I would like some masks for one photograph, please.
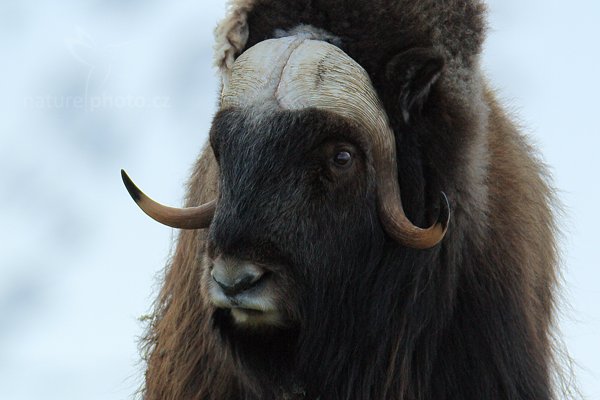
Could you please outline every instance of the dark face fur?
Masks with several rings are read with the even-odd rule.
[[[220,168],[218,207],[210,230],[203,282],[212,302],[217,305],[213,317],[217,328],[236,352],[240,361],[269,376],[291,361],[300,369],[312,352],[333,352],[335,345],[322,349],[308,349],[324,335],[351,343],[368,339],[349,337],[357,334],[354,325],[368,326],[373,313],[369,308],[378,294],[372,285],[384,249],[385,237],[377,215],[374,175],[369,158],[369,149],[357,127],[332,114],[315,110],[293,111],[269,111],[258,116],[251,111],[225,110],[216,115],[209,138]],[[265,272],[256,285],[236,296],[227,298],[211,275],[214,259],[240,260],[260,266]],[[239,310],[247,303],[269,303],[268,314]]]
[[[229,263],[244,262],[259,265],[264,274],[255,287],[217,303],[225,317],[234,309],[234,325],[249,329],[298,326],[304,324],[306,314],[321,297],[339,293],[316,288],[348,287],[347,282],[359,282],[366,266],[379,254],[383,232],[377,218],[373,173],[368,158],[368,149],[362,141],[358,128],[334,115],[315,110],[297,111],[264,111],[257,116],[257,110],[225,110],[216,115],[210,138],[220,169],[220,193],[217,210],[209,234],[209,259],[222,258]],[[244,302],[268,304],[268,317],[254,310],[245,313]],[[207,289],[213,298],[223,297],[223,291],[215,281],[206,277]],[[212,264],[210,260],[206,273],[210,275]],[[329,299],[342,303],[344,298]]]

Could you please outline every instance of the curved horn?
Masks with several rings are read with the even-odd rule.
[[[367,136],[376,173],[378,205],[382,225],[388,234],[398,242],[411,248],[424,249],[432,247],[442,240],[448,228],[450,209],[446,196],[442,193],[441,211],[437,223],[426,229],[419,228],[409,221],[402,207],[397,172],[395,137],[385,112],[366,71],[338,47],[322,41],[293,36],[279,39],[266,40],[249,49],[238,58],[234,64],[230,80],[224,85],[221,97],[221,107],[241,107],[272,103],[279,108],[295,110],[313,107],[331,112],[356,122],[364,131]]]
[[[169,207],[161,204],[153,200],[143,193],[133,182],[124,170],[121,170],[122,179],[129,193],[138,206],[149,216],[155,220],[163,224],[174,228],[185,229],[199,229],[208,228],[214,215],[216,201],[211,201],[198,207],[180,208]]]
[[[438,244],[444,237],[447,231],[450,218],[450,207],[448,199],[445,193],[441,192],[441,199],[440,212],[436,223],[430,227],[425,229],[417,227],[411,223],[405,214],[400,202],[399,193],[397,197],[392,193],[382,195],[380,190],[380,196],[385,198],[379,202],[380,212],[380,217],[387,233],[400,243],[406,246],[418,249],[428,249]]]

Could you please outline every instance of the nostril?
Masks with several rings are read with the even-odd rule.
[[[233,263],[215,262],[211,273],[213,280],[216,282],[226,295],[233,296],[238,294],[251,288],[257,284],[265,274],[265,271],[261,268],[249,263],[245,263],[241,265],[237,263]]]
[[[213,278],[215,281],[223,290],[227,295],[235,295],[240,293],[252,287],[260,280],[261,276],[245,275],[238,280],[233,283],[224,283],[217,280],[213,275]]]

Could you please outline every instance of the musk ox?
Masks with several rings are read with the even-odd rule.
[[[500,105],[481,72],[479,60],[485,29],[485,7],[479,0],[233,0],[227,17],[216,30],[216,61],[222,76],[222,88],[208,143],[197,162],[189,183],[185,209],[166,207],[145,196],[124,174],[124,181],[133,198],[148,215],[165,224],[181,229],[144,342],[147,367],[143,392],[144,399],[401,399],[410,400],[555,399],[552,327],[557,269],[553,199],[545,170],[536,153]]]

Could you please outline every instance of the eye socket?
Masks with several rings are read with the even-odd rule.
[[[352,154],[348,151],[338,151],[333,158],[333,162],[336,166],[340,167],[345,168],[349,167],[352,163]]]

